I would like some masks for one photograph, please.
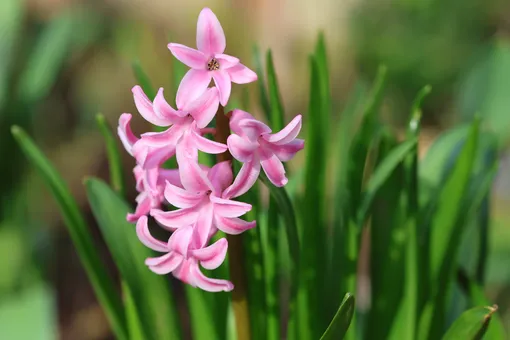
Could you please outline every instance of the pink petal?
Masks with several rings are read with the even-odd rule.
[[[160,118],[169,120],[174,124],[182,124],[186,122],[189,118],[187,117],[187,113],[175,110],[168,103],[164,97],[163,93],[164,89],[160,88],[154,100],[153,107],[154,111]]]
[[[128,213],[126,218],[128,222],[133,223],[137,222],[139,218],[149,213],[151,208],[153,208],[153,203],[150,198],[148,194],[149,193],[143,192],[138,195],[136,199],[138,203],[134,213],[133,214],[129,213]]]
[[[191,255],[195,258],[200,261],[201,266],[207,269],[212,270],[217,268],[224,262],[226,255],[228,247],[228,243],[226,238],[221,238],[213,244],[205,248],[197,249],[191,251]]]
[[[143,186],[143,182],[144,174],[145,170],[139,165],[136,165],[133,170],[134,175],[135,177],[136,185],[136,189],[139,193],[140,192],[144,190]]]
[[[215,189],[215,190],[219,195],[227,187],[232,183],[233,178],[232,165],[230,161],[224,161],[214,165],[208,172],[208,177]]]
[[[159,194],[158,181],[159,176],[159,172],[157,167],[155,167],[145,171],[144,176],[144,188],[150,190],[150,194],[153,196],[157,196]]]
[[[164,275],[169,273],[173,271],[181,264],[183,260],[182,256],[173,252],[164,255],[160,257],[154,258],[150,258],[146,259],[145,264],[149,266],[149,269],[155,273],[160,275]]]
[[[302,115],[297,115],[287,126],[277,133],[264,136],[264,139],[271,143],[277,144],[278,145],[282,145],[290,142],[296,138],[299,133],[301,129],[301,121]]]
[[[215,224],[217,228],[227,234],[236,235],[241,233],[256,226],[256,221],[250,221],[252,222],[245,221],[239,218],[233,218],[215,217]]]
[[[123,113],[119,118],[119,123],[117,131],[120,139],[124,147],[129,154],[133,155],[132,149],[133,145],[138,139],[133,133],[130,126],[130,122],[133,115],[127,113]]]
[[[260,136],[267,134],[272,132],[270,128],[267,125],[260,121],[255,119],[242,119],[238,121],[238,125],[242,132],[241,136],[245,136],[252,141],[256,142]]]
[[[247,67],[242,64],[238,64],[233,67],[227,70],[230,76],[231,81],[237,84],[244,84],[256,81],[258,78],[256,73]]]
[[[209,71],[203,70],[190,69],[185,75],[181,81],[177,92],[176,99],[177,108],[181,109],[185,106],[187,102],[190,102],[194,100],[204,93],[208,86],[211,81],[211,75]]]
[[[198,49],[205,54],[211,56],[219,53],[223,53],[226,47],[226,38],[222,26],[213,12],[208,8],[204,8],[199,15],[197,25],[197,34],[196,41]]]
[[[196,131],[192,129],[191,132],[191,136],[196,147],[197,148],[202,151],[206,153],[213,154],[218,154],[226,151],[228,147],[224,144],[213,141],[199,135]]]
[[[185,107],[183,109],[191,114],[191,116],[195,119],[196,123],[199,128],[204,128],[211,122],[215,115],[218,109],[219,103],[218,91],[216,87],[211,87],[206,90],[204,94],[197,99],[191,102],[186,103]]]
[[[139,218],[139,219],[136,225],[136,232],[139,239],[143,244],[153,250],[160,252],[168,252],[168,247],[167,243],[161,241],[154,238],[150,233],[148,226],[148,221],[147,216],[143,216]]]
[[[263,160],[261,160],[261,164],[264,171],[269,179],[275,186],[280,187],[284,186],[288,181],[285,175],[285,170],[282,163],[276,155],[272,154],[271,156]]]
[[[184,45],[173,43],[168,44],[168,48],[177,59],[189,67],[193,69],[201,69],[205,70],[207,65],[208,60],[208,56],[204,55],[202,52],[186,46]]]
[[[213,206],[210,202],[201,207],[196,224],[194,225],[193,242],[193,248],[200,248],[204,247],[207,243],[209,239],[210,231],[212,227],[213,221]]]
[[[235,179],[233,184],[224,191],[222,197],[227,199],[240,196],[248,191],[255,183],[258,178],[260,171],[260,164],[257,159],[255,160],[244,163]]]
[[[204,195],[200,193],[190,192],[178,187],[171,184],[167,182],[165,187],[164,196],[167,201],[174,206],[178,208],[190,208],[195,206],[199,204],[204,197]]]
[[[233,134],[228,137],[227,142],[228,148],[230,152],[234,158],[241,162],[246,162],[252,159],[254,153],[257,149],[259,147],[258,143],[252,142],[247,138],[243,138],[235,134]]]
[[[151,214],[162,227],[169,230],[173,230],[178,228],[187,226],[195,223],[198,218],[198,209],[188,208],[186,209],[182,209],[171,211],[164,211],[157,209],[152,209],[150,212]]]
[[[252,206],[249,204],[241,202],[225,199],[220,198],[212,195],[210,197],[211,202],[214,203],[214,215],[218,216],[230,218],[231,217],[238,217],[242,215],[251,210]]]
[[[239,59],[235,57],[229,55],[223,54],[216,54],[214,57],[218,62],[220,66],[220,69],[224,70],[229,69],[239,64]]]
[[[215,84],[218,89],[219,93],[220,102],[222,106],[226,106],[228,102],[230,96],[231,90],[231,82],[229,74],[221,69],[216,71],[212,71],[212,76],[214,80]]]
[[[180,177],[178,169],[159,169],[160,177],[160,181],[166,185],[166,181],[173,185],[176,186],[181,187]]]
[[[177,159],[180,170],[180,175],[182,184],[185,189],[189,191],[202,192],[214,189],[206,174],[206,171],[202,170],[198,164],[196,159],[187,156],[179,151],[180,145],[178,145]]]
[[[133,92],[135,104],[140,114],[149,122],[155,125],[160,126],[168,126],[172,123],[167,119],[160,117],[154,112],[152,102],[147,97],[140,86],[133,86],[132,92]]]
[[[274,152],[277,157],[282,161],[288,161],[294,157],[296,153],[304,148],[304,140],[300,139],[296,139],[284,145],[275,145],[271,146],[271,151]]]
[[[193,232],[193,227],[189,225],[178,229],[171,235],[168,245],[171,250],[185,257],[187,257],[188,250]]]
[[[178,267],[174,270],[172,274],[177,278],[183,282],[189,284],[190,284],[190,266],[193,262],[190,260],[184,259]]]
[[[230,281],[218,279],[209,278],[203,275],[199,268],[195,260],[194,263],[190,265],[190,283],[194,286],[206,291],[213,292],[218,292],[223,291],[227,292],[233,290],[234,286]]]
[[[149,139],[151,138],[143,137],[133,145],[133,154],[136,159],[138,164],[144,168],[151,168],[160,166],[162,163],[175,154],[175,147],[171,144],[163,144],[159,146],[154,146],[150,145],[153,141]]]

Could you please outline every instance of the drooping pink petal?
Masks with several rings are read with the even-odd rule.
[[[224,262],[228,247],[228,243],[226,238],[221,238],[213,244],[205,248],[197,249],[191,251],[191,256],[195,258],[200,261],[201,266],[207,269],[212,270],[217,268]]]
[[[215,216],[215,224],[217,228],[227,234],[236,235],[241,233],[256,226],[256,221],[250,221],[252,222],[245,221],[239,218],[228,218]]]
[[[299,133],[301,129],[301,124],[302,116],[298,114],[287,126],[277,133],[271,134],[264,136],[264,139],[269,142],[278,145],[282,145],[290,142],[296,138]]]
[[[211,182],[214,187],[215,191],[219,196],[227,186],[228,187],[232,182],[233,178],[232,166],[230,161],[224,161],[216,164],[210,169],[207,176]]]
[[[190,132],[191,133],[191,137],[196,147],[197,148],[202,151],[206,153],[213,154],[218,154],[226,151],[227,149],[227,145],[210,140],[204,137],[199,135],[193,128]]]
[[[235,57],[229,55],[223,54],[216,54],[214,57],[218,62],[220,66],[220,69],[224,70],[229,69],[239,64],[239,59]]]
[[[204,275],[200,270],[195,260],[190,266],[190,283],[195,286],[203,290],[211,292],[218,292],[223,291],[227,292],[233,290],[234,286],[230,281],[218,279],[209,278]]]
[[[184,259],[178,267],[172,272],[173,276],[177,278],[183,282],[187,284],[192,284],[190,281],[190,270],[191,260],[187,259]]]
[[[187,208],[171,211],[164,211],[157,209],[151,209],[150,213],[160,225],[166,229],[170,230],[174,230],[195,223],[198,217],[198,210],[191,208]]]
[[[196,124],[199,128],[205,128],[212,120],[218,109],[219,103],[219,97],[217,88],[211,87],[206,90],[202,96],[197,99],[193,101],[187,102],[182,109],[183,110],[190,113],[195,120]]]
[[[161,183],[164,183],[168,182],[173,185],[179,187],[181,187],[180,177],[178,169],[159,169],[160,179]]]
[[[147,216],[143,216],[138,219],[136,226],[136,232],[139,239],[143,244],[153,250],[160,252],[167,252],[169,251],[167,243],[161,241],[154,238],[150,233],[148,226],[148,220]]]
[[[202,52],[186,46],[181,44],[173,43],[168,44],[168,48],[177,59],[189,67],[193,69],[201,69],[205,70],[207,65],[208,60],[208,56],[207,56]]]
[[[256,73],[244,65],[242,64],[238,64],[227,70],[230,76],[231,81],[237,84],[244,84],[256,81],[258,78]]]
[[[140,192],[144,191],[144,186],[143,182],[144,178],[144,174],[145,170],[139,165],[136,165],[133,170],[134,175],[135,177],[136,185],[136,189],[139,193]]]
[[[242,202],[235,201],[221,198],[211,195],[210,198],[211,202],[214,203],[214,214],[223,217],[238,217],[242,215],[251,210],[252,206],[249,204]]]
[[[199,204],[204,197],[203,193],[190,192],[178,187],[171,184],[167,181],[164,192],[164,196],[167,201],[174,206],[178,208],[190,208]]]
[[[120,139],[124,147],[129,154],[133,156],[132,148],[134,144],[138,139],[133,133],[130,126],[130,122],[133,115],[127,113],[123,113],[119,118],[119,123],[117,131]]]
[[[280,187],[284,186],[288,181],[285,175],[285,170],[282,163],[276,155],[272,154],[270,157],[261,160],[261,165],[268,178],[275,186]]]
[[[292,159],[298,151],[302,150],[304,147],[304,140],[300,139],[296,139],[284,145],[275,145],[271,146],[271,151],[274,152],[277,157],[282,161],[288,161]]]
[[[253,186],[257,179],[259,175],[260,171],[260,164],[257,157],[257,159],[244,163],[235,179],[233,184],[226,189],[223,193],[222,197],[227,199],[236,197],[240,196],[245,193]]]
[[[228,148],[233,157],[241,162],[247,162],[253,158],[253,154],[259,146],[259,143],[253,142],[246,138],[243,138],[235,134],[233,134],[228,137],[227,142]]]
[[[153,204],[152,201],[147,192],[143,192],[138,195],[136,200],[137,202],[138,203],[134,213],[128,213],[126,217],[127,221],[131,223],[133,223],[137,222],[140,217],[148,214],[149,213],[151,208],[153,208]]]
[[[144,172],[144,189],[149,190],[151,195],[155,196],[159,195],[158,181],[159,177],[159,168],[155,167],[149,169]]]
[[[187,113],[173,109],[168,103],[164,97],[163,88],[160,88],[154,100],[153,105],[154,112],[162,119],[166,119],[172,122],[172,124],[182,124],[188,120]]]
[[[211,81],[211,75],[209,71],[203,70],[190,69],[185,75],[181,81],[177,92],[176,99],[176,104],[179,109],[185,106],[187,102],[194,100],[204,93],[208,86]]]
[[[149,268],[153,272],[160,275],[164,275],[169,273],[173,271],[181,264],[183,260],[182,256],[173,252],[171,252],[156,258],[150,258],[146,259],[145,263]]]
[[[218,89],[219,93],[220,102],[222,106],[226,106],[228,102],[230,96],[231,90],[231,82],[230,77],[226,70],[221,70],[221,69],[216,71],[212,71],[212,76],[214,80],[215,84]]]
[[[255,119],[252,115],[245,111],[239,109],[235,109],[231,111],[231,116],[229,124],[232,131],[236,134],[242,136],[244,136],[244,132],[242,128],[239,126],[239,122],[244,119]]]
[[[255,119],[242,119],[238,121],[238,126],[242,129],[243,135],[253,141],[257,141],[260,136],[267,134],[272,132],[270,128],[267,125],[260,121]]]
[[[197,25],[197,32],[196,41],[198,49],[206,55],[211,56],[215,54],[223,53],[226,47],[226,38],[222,26],[214,13],[208,8],[204,8],[199,15]]]
[[[181,181],[183,186],[186,190],[197,192],[202,192],[214,189],[211,183],[207,177],[206,173],[207,172],[200,168],[197,162],[197,159],[193,157],[187,157],[186,154],[180,154],[179,149],[182,143],[178,145],[177,160],[179,166],[180,172]]]
[[[197,221],[193,228],[194,229],[193,238],[193,248],[203,248],[207,243],[209,239],[210,229],[211,231],[213,220],[213,206],[210,202],[201,206]]]
[[[188,250],[193,232],[193,227],[190,225],[177,229],[171,236],[168,245],[171,250],[178,253],[178,254],[183,255],[186,259],[188,256]]]
[[[171,125],[171,122],[167,119],[158,116],[154,111],[152,103],[143,91],[141,87],[137,85],[133,87],[132,91],[133,93],[135,104],[139,112],[144,118],[144,119],[153,124],[159,126],[163,127]]]
[[[144,168],[151,168],[159,166],[163,162],[175,154],[175,149],[174,145],[170,143],[166,144],[157,145],[153,145],[153,138],[160,138],[155,135],[150,137],[143,137],[139,140],[133,145],[133,155],[137,161],[138,164]]]

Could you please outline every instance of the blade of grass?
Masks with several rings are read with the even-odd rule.
[[[39,173],[46,183],[58,204],[76,250],[94,289],[99,301],[103,307],[107,317],[117,338],[123,340],[128,340],[127,326],[121,301],[112,280],[109,276],[103,263],[95,249],[94,243],[86,224],[85,220],[78,207],[67,186],[53,166],[29,137],[21,128],[14,126],[12,129],[12,133],[18,144],[29,160]]]
[[[493,315],[497,310],[497,306],[486,307],[476,307],[465,312],[458,318],[443,337],[442,340],[455,340],[459,339],[474,340],[481,340],[489,327],[489,324]]]
[[[325,332],[320,339],[323,340],[343,339],[351,323],[354,312],[355,305],[354,296],[348,293],[347,293],[339,307],[337,312]]]
[[[156,92],[148,76],[143,69],[141,65],[139,60],[135,60],[132,64],[132,68],[135,78],[149,99],[154,99],[156,95]]]
[[[269,101],[269,97],[265,85],[265,78],[263,70],[261,55],[260,51],[257,45],[254,45],[253,50],[253,59],[255,66],[255,68],[258,78],[257,82],[259,90],[259,98],[260,104],[262,109],[265,114],[266,119],[269,121],[271,120],[270,115],[271,109]]]
[[[141,322],[144,339],[173,339],[180,338],[180,323],[167,279],[163,276],[156,275],[148,270],[144,263],[145,259],[154,255],[152,251],[140,243],[136,235],[135,226],[127,222],[125,217],[131,209],[122,199],[103,182],[97,179],[90,178],[85,181],[88,199],[103,236],[123,279],[128,286]]]
[[[493,314],[492,317],[491,324],[486,333],[484,337],[485,340],[497,340],[506,339],[505,328],[502,320],[500,314]],[[469,292],[470,298],[472,305],[486,305],[486,306],[490,304],[485,295],[481,287],[471,280],[469,280]]]

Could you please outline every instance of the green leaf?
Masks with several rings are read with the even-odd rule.
[[[260,51],[257,45],[254,45],[253,50],[253,58],[256,72],[258,76],[257,82],[259,90],[259,97],[260,103],[264,113],[267,120],[270,121],[271,109],[269,102],[269,99],[265,84],[265,77],[264,75]]]
[[[132,67],[135,78],[149,99],[154,99],[156,95],[156,92],[148,76],[143,69],[140,63],[140,61],[136,60],[132,63]]]
[[[481,340],[486,332],[493,314],[497,311],[497,306],[490,307],[476,307],[465,312],[454,322],[442,339],[445,340],[455,340],[459,339],[472,340]]]
[[[446,304],[447,291],[455,270],[455,261],[464,226],[457,223],[460,215],[464,213],[462,209],[462,201],[472,173],[478,145],[479,129],[480,122],[477,118],[472,125],[467,139],[455,164],[440,192],[437,203],[437,208],[433,217],[430,233],[431,250],[430,255],[430,280],[434,285],[432,293],[435,298],[433,318],[430,330],[429,338],[433,339],[438,337],[443,327]]]
[[[109,163],[110,182],[115,191],[117,191],[123,198],[125,195],[124,178],[123,173],[122,158],[118,147],[118,143],[117,139],[113,133],[111,128],[102,114],[96,114],[96,121],[99,129],[105,139],[107,155]]]
[[[100,303],[101,303],[110,322],[113,330],[117,338],[123,340],[128,340],[127,328],[121,301],[112,280],[109,276],[101,258],[97,252],[91,235],[88,229],[84,218],[80,211],[78,206],[71,194],[69,189],[53,166],[29,137],[21,128],[13,126],[11,130],[14,137],[29,160],[43,178],[57,202],[75,247]]]
[[[267,76],[269,96],[270,110],[270,118],[271,128],[275,131],[281,130],[284,126],[284,112],[283,105],[281,101],[281,96],[279,90],[276,74],[273,61],[271,50],[268,50],[266,58]]]
[[[491,324],[486,333],[484,337],[485,340],[497,340],[506,339],[506,335],[505,328],[501,319],[501,316],[497,313],[492,315],[491,319]],[[474,281],[470,280],[469,283],[469,292],[471,301],[473,305],[488,305],[490,304],[485,295],[481,287],[477,285]]]
[[[214,340],[216,339],[221,340],[225,337],[218,333],[219,328],[223,327],[226,331],[226,323],[222,325],[220,324],[215,324],[214,319],[214,314],[215,312],[212,307],[214,302],[210,293],[202,291],[201,290],[188,285],[186,285],[185,290],[187,301],[189,306],[192,329],[193,339],[198,340]]]
[[[373,174],[368,181],[367,188],[363,196],[362,202],[359,208],[356,219],[358,227],[361,227],[364,223],[368,216],[371,205],[374,198],[380,188],[386,181],[397,167],[398,165],[402,163],[406,156],[411,153],[417,142],[416,139],[403,142],[393,149],[375,170]]]
[[[102,181],[90,178],[85,181],[88,199],[103,236],[123,279],[128,286],[142,326],[142,331],[146,339],[173,339],[180,338],[180,324],[168,282],[165,277],[154,274],[144,264],[145,258],[154,256],[153,252],[144,246],[137,238],[134,225],[127,222],[125,217],[131,210],[123,200]]]
[[[348,329],[352,319],[354,312],[355,304],[355,300],[353,295],[347,293],[339,307],[337,312],[325,332],[320,339],[323,340],[332,340],[343,339]]]

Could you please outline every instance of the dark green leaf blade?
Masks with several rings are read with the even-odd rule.
[[[354,312],[355,304],[355,300],[353,295],[347,293],[344,298],[336,314],[328,327],[325,332],[320,339],[323,340],[336,340],[343,339],[348,329],[352,319]]]
[[[118,267],[122,277],[128,286],[140,318],[143,333],[147,339],[173,339],[180,338],[180,325],[169,285],[165,277],[157,275],[149,271],[144,262],[145,258],[154,256],[153,252],[140,243],[137,237],[134,225],[127,222],[125,218],[130,209],[124,201],[103,182],[97,179],[87,179],[85,183],[88,197],[94,215],[114,260]]]
[[[490,307],[476,307],[465,312],[454,322],[442,339],[445,340],[456,340],[460,339],[467,340],[481,340],[486,332],[493,314],[497,311],[497,306]]]
[[[89,232],[84,218],[76,202],[72,196],[69,189],[53,166],[25,132],[21,128],[14,126],[12,129],[12,134],[29,160],[43,178],[53,195],[58,204],[71,237],[81,261],[85,269],[100,303],[101,303],[112,326],[114,332],[118,339],[126,340],[128,339],[126,322],[120,298],[115,288],[112,280],[109,276],[103,263],[95,249],[94,243],[92,237]]]

